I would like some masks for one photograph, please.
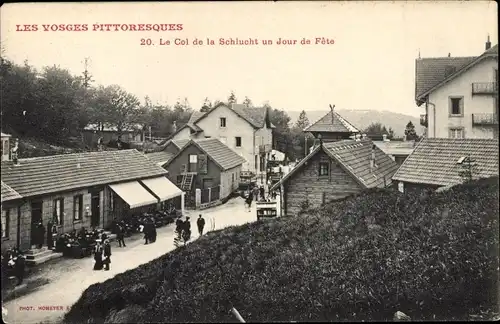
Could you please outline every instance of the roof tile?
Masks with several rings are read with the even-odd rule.
[[[22,198],[22,196],[9,186],[5,183],[2,180],[1,183],[1,202]]]
[[[225,170],[227,170],[238,166],[246,162],[246,160],[219,140],[214,138],[209,138],[205,139],[199,139],[193,140],[204,152]]]
[[[332,111],[330,111],[317,121],[304,129],[304,131],[309,132],[337,132],[341,133],[346,132],[359,133],[360,131],[353,125],[346,120],[336,112],[334,111],[332,117]]]
[[[444,186],[454,185],[463,182],[459,173],[462,171],[462,166],[457,163],[458,159],[469,156],[475,161],[476,167],[476,176],[480,178],[498,175],[499,161],[499,143],[498,139],[459,139],[429,138],[421,141],[410,156],[407,158],[393,177],[394,180],[422,184],[430,184]]]
[[[393,160],[373,143],[370,139],[366,139],[358,141],[352,140],[324,143],[324,147],[334,156],[337,161],[352,172],[354,176],[368,188],[380,187],[384,187],[390,184],[392,177],[398,168],[397,163]],[[375,153],[375,166],[372,171],[370,164],[372,149]]]
[[[19,164],[15,165],[10,161],[2,162],[1,179],[23,197],[46,194],[88,187],[163,175],[167,173],[164,169],[152,162],[136,149],[128,150],[93,152],[57,155],[23,159],[19,159]]]

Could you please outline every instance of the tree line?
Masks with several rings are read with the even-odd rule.
[[[135,96],[118,85],[96,85],[88,68],[87,59],[84,63],[84,71],[79,75],[73,75],[66,69],[56,66],[47,66],[38,71],[26,61],[21,65],[12,62],[4,57],[0,57],[0,81],[2,104],[2,130],[23,137],[37,137],[52,143],[64,144],[67,139],[79,136],[84,127],[90,124],[95,124],[102,128],[106,125],[115,126],[119,132],[140,125],[148,127],[154,137],[167,137],[174,132],[174,121],[178,129],[187,123],[194,110],[191,106],[187,98],[177,100],[173,106],[158,103],[153,104],[149,97],[145,97],[143,103]],[[270,109],[270,120],[275,125],[274,140],[276,149],[285,153],[289,160],[301,159],[306,153],[306,145],[311,146],[313,142],[312,136],[301,131],[310,124],[306,112],[302,111],[297,121],[293,124],[290,117],[284,110],[271,107],[270,102],[265,102],[263,106]],[[393,137],[394,131],[378,123],[369,126],[364,132],[370,135],[377,134],[387,134],[389,139]],[[216,100],[212,101],[207,97],[199,111],[207,111],[220,102]],[[237,103],[238,99],[232,90],[227,97],[227,104]],[[241,102],[247,106],[253,106],[252,100],[246,96]],[[414,131],[413,124],[404,132],[412,138]]]

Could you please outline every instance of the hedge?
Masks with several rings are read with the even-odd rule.
[[[65,316],[65,322],[80,323],[116,322],[118,318],[125,322],[234,322],[235,318],[228,312],[233,305],[246,321],[331,321],[354,320],[391,320],[395,311],[402,311],[415,320],[469,319],[469,315],[486,310],[498,311],[498,176],[456,186],[444,192],[404,195],[394,190],[380,189],[369,190],[308,212],[300,217],[289,217],[247,224],[214,232],[136,269],[128,271],[102,283],[90,286]]]

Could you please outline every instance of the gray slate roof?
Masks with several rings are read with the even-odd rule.
[[[18,199],[22,198],[22,196],[5,183],[2,180],[1,182],[1,202],[3,202]]]
[[[241,165],[247,161],[231,149],[226,145],[219,140],[215,138],[206,138],[204,139],[195,139],[189,140],[187,144],[172,158],[167,162],[166,166],[182,153],[184,149],[185,149],[191,145],[195,145],[202,151],[223,170],[227,170]]]
[[[165,175],[167,171],[148,159],[145,155],[136,150],[126,150],[94,152],[56,155],[23,159],[19,159],[19,164],[14,166],[12,161],[2,162],[1,177],[4,182],[24,197],[47,194],[99,185],[103,185]]]
[[[463,170],[463,166],[457,163],[460,158],[470,156],[476,163],[476,172],[475,177],[481,178],[483,177],[498,176],[499,172],[499,143],[498,139],[458,139],[436,138],[428,138],[422,140],[412,153],[405,161],[393,177],[393,180],[421,184],[430,184],[444,186],[448,186],[462,183],[463,180],[459,173]]]
[[[376,146],[373,143],[370,139],[364,139],[359,141],[353,140],[347,140],[325,143],[321,146],[316,146],[311,153],[302,160],[287,174],[277,183],[270,190],[275,190],[279,188],[281,183],[285,182],[291,177],[310,159],[320,151],[323,150],[330,158],[334,160],[364,188],[384,187],[390,185],[392,181],[391,179],[399,166],[386,154]],[[375,161],[376,167],[371,171],[370,163],[372,147],[375,153]]]
[[[160,152],[155,152],[147,153],[146,156],[148,159],[160,165],[164,164],[169,161],[169,160],[175,156],[176,155],[167,151],[158,151]]]
[[[303,132],[323,132],[346,133],[359,133],[360,131],[353,125],[346,120],[335,111],[334,110],[332,119],[332,111],[330,111],[322,117],[317,121],[304,129]]]

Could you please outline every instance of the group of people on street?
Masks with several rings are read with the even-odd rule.
[[[96,240],[96,244],[94,252],[94,258],[95,262],[94,266],[94,270],[103,270],[108,271],[110,270],[111,256],[111,248],[110,241],[103,234],[103,239]]]
[[[191,236],[191,224],[190,219],[191,218],[187,217],[184,221],[179,218],[176,222],[176,230],[177,236],[174,240],[175,243],[176,241],[176,245],[182,240],[184,240],[184,242],[188,242],[190,240]],[[197,225],[199,235],[202,236],[204,231],[205,224],[205,220],[202,216],[201,213],[198,218],[196,223]]]
[[[248,212],[250,212],[252,203],[254,200],[259,201],[268,201],[271,199],[276,199],[277,194],[274,190],[273,192],[269,191],[266,200],[265,189],[263,185],[257,186],[259,185],[254,185],[253,188],[249,188],[249,190],[245,198],[244,206],[248,208]],[[268,184],[268,188],[270,188],[272,184],[271,183],[269,179]]]
[[[141,226],[141,230],[144,234],[145,244],[153,243],[156,241],[157,233],[156,227],[155,223],[154,218],[150,218],[142,225]]]
[[[2,258],[1,262],[2,268],[2,282],[7,278],[12,275],[16,276],[17,281],[16,285],[21,285],[24,279],[26,263],[25,262],[25,256],[17,249],[13,248],[6,251],[5,258],[2,253],[1,259]]]

